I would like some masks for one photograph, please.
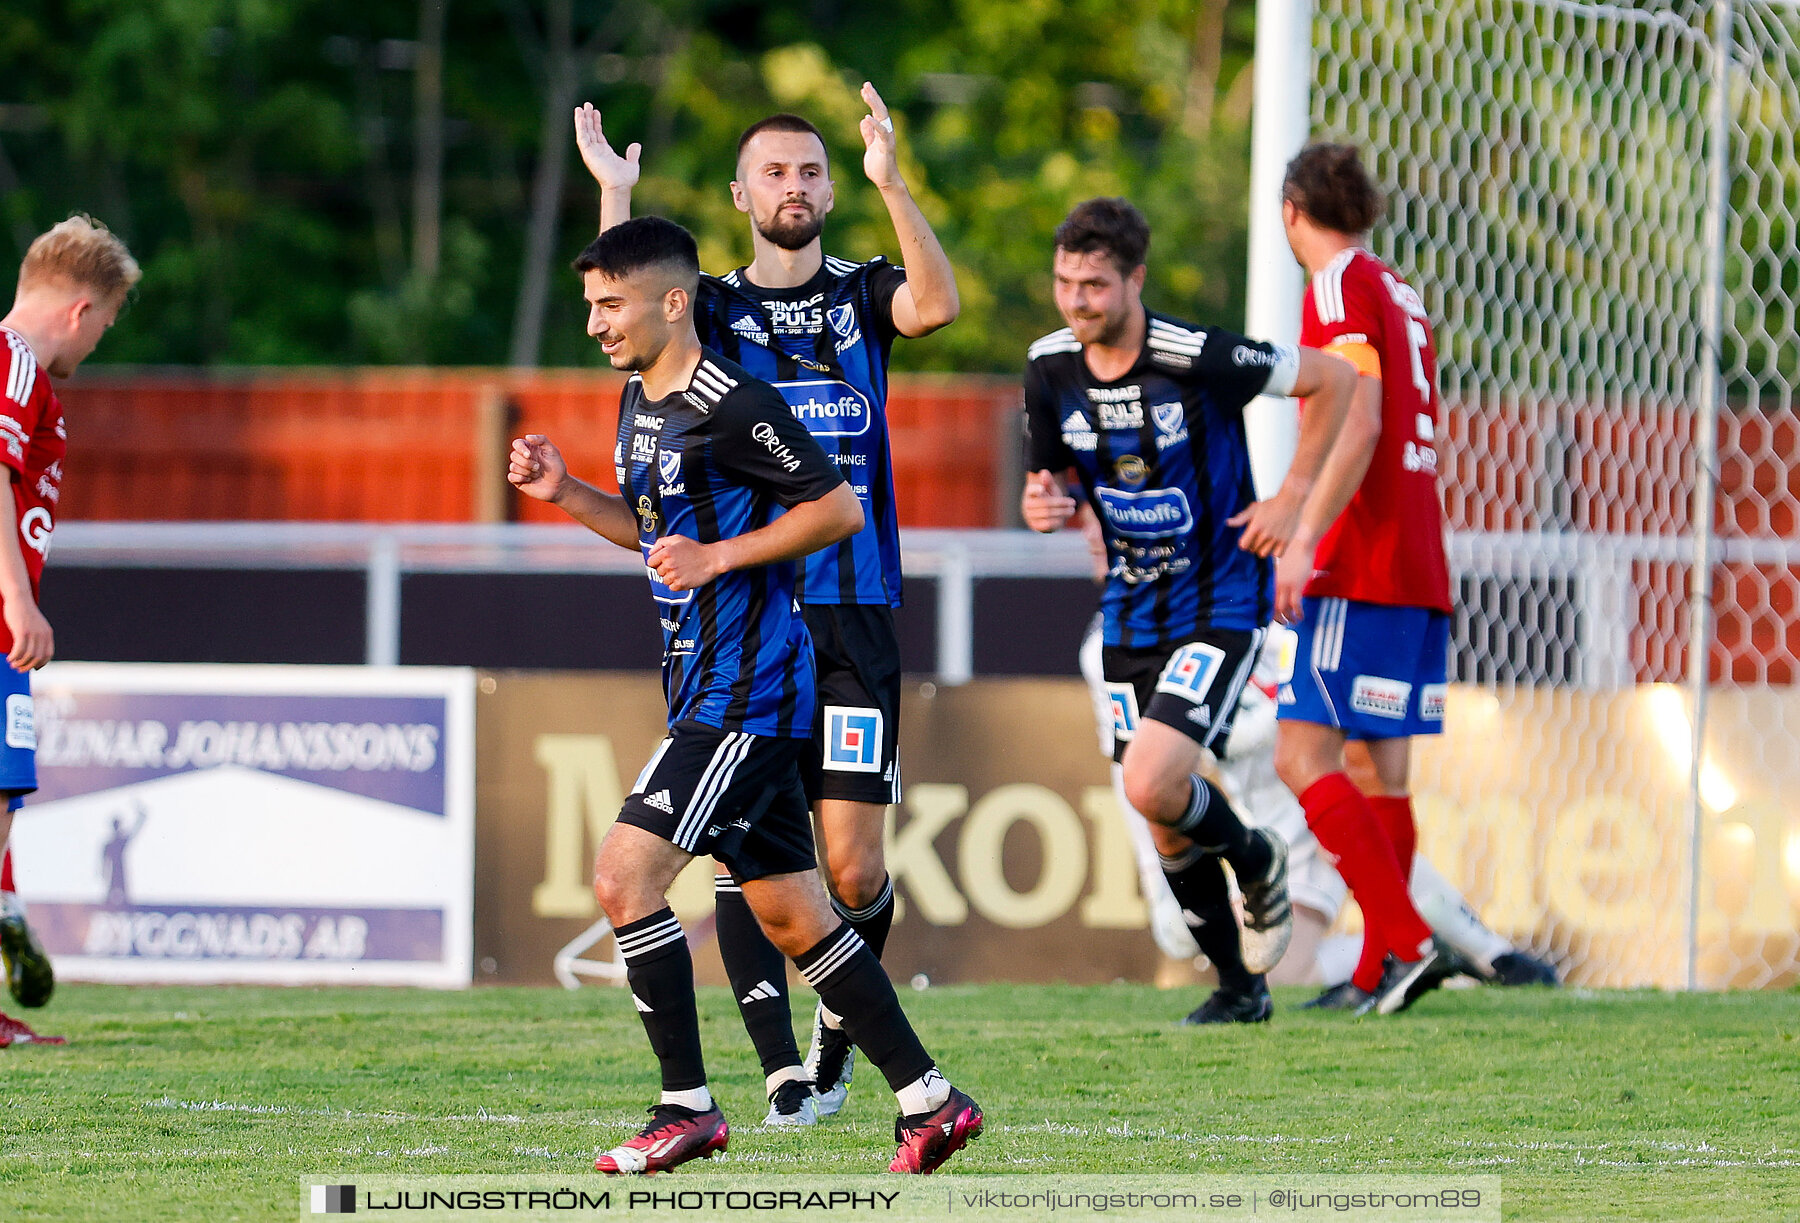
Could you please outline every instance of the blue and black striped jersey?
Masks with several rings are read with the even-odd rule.
[[[1287,394],[1298,370],[1298,351],[1148,312],[1146,342],[1134,366],[1117,381],[1101,381],[1088,368],[1080,344],[1066,328],[1032,344],[1025,379],[1026,458],[1030,471],[1074,469],[1104,532],[1110,571],[1102,600],[1105,645],[1144,648],[1179,643],[1205,627],[1254,632],[1268,623],[1274,609],[1271,563],[1237,547],[1241,531],[1226,522],[1255,499],[1242,409],[1260,393]]]
[[[824,451],[796,421],[781,396],[740,366],[705,352],[688,389],[657,401],[646,400],[640,377],[632,376],[623,392],[614,462],[621,493],[638,518],[640,547],[646,556],[659,538],[673,533],[707,544],[747,533],[768,524],[783,508],[817,499],[844,482]],[[795,563],[785,562],[730,572],[696,590],[671,591],[648,571],[664,634],[663,681],[671,722],[695,721],[718,729],[779,737],[810,737],[816,701],[812,645],[794,600]]]
[[[804,560],[798,590],[801,603],[902,605],[902,588],[898,530],[887,421],[888,364],[895,335],[891,301],[906,273],[879,257],[861,265],[827,255],[818,273],[802,287],[774,290],[752,285],[741,268],[721,278],[703,276],[695,318],[701,341],[776,387],[797,417],[831,456],[862,502],[866,523],[859,533]]]

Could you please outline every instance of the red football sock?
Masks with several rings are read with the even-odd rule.
[[[1402,877],[1410,885],[1410,875],[1416,850],[1417,830],[1409,796],[1375,796],[1367,799],[1379,826],[1394,849]]]
[[[1374,945],[1383,954],[1390,951],[1405,959],[1417,958],[1421,946],[1430,938],[1430,930],[1411,904],[1395,851],[1382,831],[1368,801],[1344,773],[1338,772],[1319,779],[1299,797],[1308,823],[1322,847],[1336,859],[1336,865],[1362,909],[1365,922],[1365,950]],[[1361,962],[1353,982],[1360,988],[1372,992],[1380,979],[1380,954],[1376,955],[1372,980]]]
[[[1409,882],[1412,862],[1416,846],[1416,830],[1412,815],[1409,797],[1369,796],[1367,800],[1378,829],[1394,851],[1402,879]],[[1379,982],[1387,949],[1384,940],[1374,935],[1375,926],[1366,922],[1362,949],[1352,980],[1366,990],[1374,987],[1363,982]]]
[[[12,857],[9,845],[0,855],[0,892],[12,892],[16,890],[14,885]]]

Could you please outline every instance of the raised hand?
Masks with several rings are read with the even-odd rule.
[[[590,103],[585,103],[574,111],[574,123],[578,148],[585,166],[603,190],[629,190],[639,182],[642,145],[635,142],[629,145],[623,157],[619,156],[604,135],[601,112]]]
[[[555,503],[568,479],[567,465],[557,447],[541,434],[528,434],[513,441],[509,456],[508,481],[523,493],[537,500]]]
[[[1021,508],[1022,516],[1030,529],[1044,533],[1060,530],[1074,513],[1076,508],[1075,500],[1065,493],[1054,475],[1049,470],[1041,470],[1027,475]]]
[[[891,116],[886,105],[872,84],[866,81],[861,87],[861,96],[871,111],[861,119],[860,128],[865,145],[864,169],[869,180],[879,189],[902,185],[897,156],[897,141]]]

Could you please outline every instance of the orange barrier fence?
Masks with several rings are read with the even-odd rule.
[[[503,480],[506,440],[520,432],[546,432],[560,444],[576,472],[610,489],[620,378],[608,372],[377,368],[215,371],[98,369],[64,387],[71,437],[63,516],[71,520],[559,521],[556,511],[512,493]],[[1689,532],[1693,415],[1679,404],[1620,408],[1490,404],[1450,407],[1439,448],[1449,525],[1455,531],[1546,531],[1675,537]],[[889,407],[900,520],[910,527],[991,527],[1012,522],[1019,477],[1016,381],[1004,377],[896,377]],[[1800,416],[1785,409],[1720,415],[1717,520],[1723,542],[1794,540],[1800,529]],[[1717,643],[1713,669],[1740,682],[1793,683],[1800,668],[1800,578],[1790,556],[1722,555],[1716,578]],[[1631,578],[1639,605],[1631,652],[1642,680],[1672,680],[1685,673],[1687,562],[1679,550],[1670,559],[1638,563]]]
[[[543,432],[558,442],[575,472],[610,489],[620,377],[600,372],[366,368],[307,371],[97,371],[75,380],[61,391],[70,420],[71,458],[63,511],[66,518],[98,520],[559,521],[556,511],[514,494],[504,482],[506,441],[520,432]],[[889,407],[900,518],[908,526],[992,526],[1011,495],[1018,385],[1008,378],[896,378]]]

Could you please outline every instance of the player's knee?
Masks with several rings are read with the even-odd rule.
[[[1274,765],[1277,775],[1286,787],[1297,796],[1303,793],[1325,773],[1312,758],[1311,753],[1294,743],[1286,740],[1278,740],[1274,756]]]
[[[652,913],[662,897],[643,897],[641,884],[627,875],[612,870],[603,861],[597,863],[594,881],[594,893],[597,901],[610,922],[616,927]]]
[[[879,898],[885,886],[887,875],[884,862],[879,854],[858,854],[832,863],[831,888],[833,896],[846,907],[856,910],[866,908]]]
[[[1131,806],[1154,825],[1174,824],[1187,808],[1191,795],[1191,783],[1184,775],[1176,785],[1161,778],[1127,770],[1124,779],[1125,796]]]

